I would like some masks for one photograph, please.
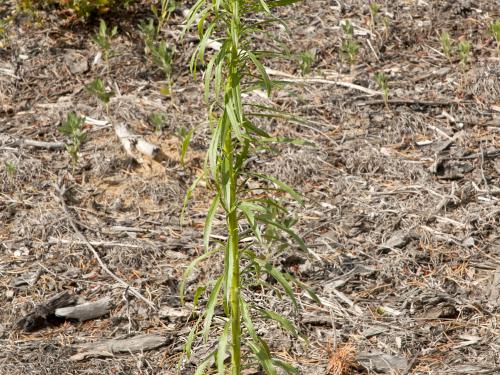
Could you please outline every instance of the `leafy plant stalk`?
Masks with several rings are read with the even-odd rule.
[[[188,356],[197,337],[207,338],[211,328],[216,304],[222,304],[228,320],[221,332],[217,348],[199,366],[196,374],[201,374],[209,364],[209,358],[213,357],[219,375],[226,374],[224,360],[227,348],[231,356],[231,375],[240,375],[242,370],[242,356],[251,354],[268,375],[276,375],[275,366],[279,366],[290,372],[296,372],[292,365],[273,359],[268,346],[257,334],[252,321],[252,315],[274,320],[296,337],[297,331],[291,322],[275,312],[255,307],[243,297],[252,290],[244,289],[250,285],[271,285],[260,278],[262,273],[266,273],[281,286],[296,308],[298,308],[290,282],[303,286],[290,275],[281,272],[272,265],[269,254],[264,256],[261,251],[273,248],[273,252],[283,251],[292,241],[303,251],[307,250],[304,242],[291,228],[296,221],[288,216],[288,211],[276,198],[275,191],[281,196],[285,193],[301,202],[300,196],[289,186],[273,177],[249,171],[246,162],[253,150],[271,150],[271,144],[283,141],[294,143],[300,142],[272,136],[253,122],[254,117],[287,119],[284,114],[271,108],[243,102],[243,93],[262,86],[270,94],[273,84],[259,58],[276,54],[263,51],[251,51],[251,44],[255,35],[272,22],[280,22],[271,13],[271,8],[291,4],[299,0],[266,1],[262,0],[198,0],[193,6],[186,22],[185,32],[197,23],[200,42],[191,59],[191,69],[195,76],[199,65],[204,66],[205,98],[209,105],[209,116],[212,134],[206,160],[205,177],[215,195],[210,205],[205,223],[203,239],[206,252],[192,262],[186,270],[180,287],[182,300],[184,299],[185,281],[190,273],[198,263],[223,251],[224,255],[224,272],[209,288],[199,287],[194,298],[196,305],[202,294],[210,290],[205,310],[187,338],[185,352]],[[211,243],[210,239],[214,218],[218,209],[224,210],[227,240],[219,245]],[[206,63],[205,52],[214,35],[218,35],[221,46]],[[243,224],[255,237],[255,244],[245,245],[240,243],[240,228]],[[258,181],[267,193],[258,195],[245,184],[251,179]],[[187,192],[185,203],[195,188],[198,178]],[[183,143],[183,155],[191,135],[187,134]],[[262,14],[264,21],[254,22]],[[246,110],[250,105],[254,111]]]

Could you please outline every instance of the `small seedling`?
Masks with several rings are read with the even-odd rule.
[[[491,35],[492,35],[496,42],[497,52],[500,53],[500,20],[496,20],[490,24],[489,27],[489,31]]]
[[[306,75],[310,73],[311,71],[312,66],[315,60],[316,55],[316,51],[314,49],[306,51],[305,51],[300,54],[300,58],[301,62],[300,61],[300,66],[302,73],[302,75]]]
[[[451,58],[451,54],[452,40],[448,32],[442,32],[440,36],[440,40],[443,53],[446,57],[446,58],[450,60]]]
[[[15,164],[14,163],[9,161],[5,161],[5,168],[7,173],[7,177],[10,185],[14,185],[14,179],[17,168]]]
[[[371,22],[370,25],[372,29],[372,33],[373,31],[373,27],[374,27],[376,23],[376,19],[379,13],[380,7],[381,6],[377,3],[373,1],[370,1],[369,3],[370,17]]]
[[[150,53],[156,39],[156,35],[157,35],[155,26],[154,25],[154,20],[149,18],[147,22],[141,22],[139,26],[139,29],[141,33],[145,43],[145,50],[146,54]]]
[[[390,19],[386,16],[384,16],[382,20],[383,25],[384,29],[384,37],[388,39],[390,27]]]
[[[347,20],[342,24],[342,28],[344,32],[348,37],[352,38],[354,34],[354,28],[352,24],[349,20]]]
[[[158,113],[153,113],[149,118],[150,123],[155,127],[155,131],[157,134],[161,134],[166,124],[166,118],[164,114]]]
[[[360,46],[359,45],[356,41],[352,40],[346,40],[342,42],[341,51],[341,52],[345,57],[347,59],[350,66],[354,65],[356,61]]]
[[[382,90],[383,94],[384,103],[387,108],[388,108],[388,100],[389,94],[388,79],[384,72],[376,72],[374,77],[380,89]]]
[[[185,158],[192,136],[194,132],[194,128],[187,130],[186,128],[182,127],[176,131],[176,135],[179,139],[181,141],[180,158],[180,162],[183,167],[185,164]]]
[[[176,8],[176,4],[174,0],[160,0],[160,8],[158,8],[156,4],[151,4],[151,10],[155,17],[157,21],[157,25],[156,32],[159,34],[163,26],[168,19],[171,14]]]
[[[173,52],[167,45],[168,44],[164,41],[159,42],[159,43],[151,45],[151,52],[152,58],[154,63],[161,68],[164,74],[167,81],[170,82],[172,70],[172,66]]]
[[[111,43],[112,39],[116,36],[117,32],[117,28],[118,27],[114,26],[109,33],[105,20],[101,19],[100,21],[99,32],[95,35],[93,39],[99,46],[101,48],[106,66],[108,66],[111,49]]]
[[[115,94],[112,90],[106,90],[104,83],[100,78],[96,78],[96,79],[86,86],[86,88],[89,92],[98,97],[99,100],[104,103],[105,109],[106,107],[106,112],[108,112],[108,108],[111,97]]]
[[[78,161],[78,153],[82,145],[86,141],[87,135],[83,130],[83,126],[85,119],[76,115],[74,112],[69,112],[66,119],[58,129],[62,134],[70,138],[70,144],[66,144],[66,148],[71,158],[74,171],[76,165]]]
[[[471,48],[471,46],[470,42],[466,41],[461,41],[458,46],[459,55],[460,59],[460,64],[463,70],[466,66],[467,65],[470,52]]]

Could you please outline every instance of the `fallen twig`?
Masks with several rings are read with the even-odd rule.
[[[129,285],[123,280],[114,274],[107,266],[102,260],[97,252],[92,245],[78,228],[77,228],[65,203],[64,196],[65,190],[64,186],[55,185],[55,189],[59,195],[58,197],[56,196],[60,202],[69,223],[73,229],[76,235],[83,241],[86,246],[91,252],[103,270],[122,286],[130,291],[130,293],[141,300],[147,304],[155,310],[157,310],[156,305],[151,301],[145,297],[134,288]]]

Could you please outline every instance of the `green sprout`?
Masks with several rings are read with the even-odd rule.
[[[303,75],[307,75],[311,72],[311,68],[315,60],[316,55],[316,51],[317,50],[314,49],[302,52],[301,51],[300,58],[300,67]]]
[[[176,4],[174,0],[160,0],[160,8],[158,8],[156,4],[151,4],[151,10],[155,17],[157,21],[157,25],[156,32],[159,34],[163,26],[170,16],[172,12],[176,9]]]
[[[497,52],[500,53],[500,20],[496,20],[490,24],[489,27],[489,31],[490,33],[493,37],[496,42],[496,44]]]
[[[5,161],[5,168],[7,173],[9,184],[13,186],[14,184],[14,179],[17,168],[15,163],[9,161]]]
[[[107,90],[105,87],[104,83],[100,78],[96,78],[96,79],[86,86],[87,91],[94,95],[104,104],[107,113],[108,111],[109,103],[112,96],[116,95],[115,94],[112,90]]]
[[[374,76],[374,78],[380,89],[382,90],[384,103],[386,107],[387,109],[388,107],[388,100],[389,94],[388,79],[384,72],[376,72]]]
[[[139,26],[140,33],[141,33],[145,43],[145,50],[147,54],[150,53],[156,39],[157,34],[156,29],[154,25],[154,20],[150,18],[147,22],[141,22]]]
[[[159,113],[155,113],[149,116],[149,122],[155,127],[155,131],[157,134],[161,134],[166,125],[166,118],[165,114]]]
[[[341,51],[342,55],[347,59],[350,66],[354,65],[355,61],[356,62],[360,46],[359,45],[356,41],[352,40],[346,40],[342,42]]]
[[[170,83],[171,76],[172,70],[173,50],[169,48],[165,41],[162,41],[158,43],[153,43],[150,48],[151,48],[151,55],[154,63],[161,68],[165,76],[166,80]]]
[[[471,45],[470,42],[466,41],[461,41],[458,46],[459,55],[460,59],[460,64],[463,70],[464,69],[465,69],[468,62],[469,57],[471,49]]]
[[[380,7],[381,6],[377,3],[373,1],[370,1],[369,6],[370,14],[370,18],[371,22],[370,25],[372,29],[372,34],[373,32],[373,27],[374,27],[376,23],[376,19],[379,13]]]
[[[440,40],[443,53],[446,57],[446,58],[450,60],[451,58],[451,54],[452,40],[448,32],[442,32],[440,36]]]
[[[354,34],[354,28],[352,24],[349,20],[347,20],[342,24],[342,28],[344,32],[348,37],[352,38]]]
[[[66,119],[58,129],[60,133],[70,138],[70,143],[66,145],[66,149],[70,156],[72,161],[73,168],[73,172],[78,161],[78,153],[82,145],[87,138],[87,134],[83,130],[83,126],[85,119],[76,115],[74,112],[69,112]]]
[[[114,26],[109,33],[106,23],[103,19],[100,19],[99,31],[92,39],[98,44],[102,51],[104,58],[105,63],[108,67],[109,63],[109,59],[111,50],[111,43],[112,39],[116,36],[117,32],[117,28],[118,27]]]

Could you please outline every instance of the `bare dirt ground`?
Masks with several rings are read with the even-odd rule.
[[[293,339],[269,321],[260,321],[258,330],[269,342],[274,355],[297,366],[302,374],[500,374],[500,85],[500,60],[486,26],[500,15],[495,0],[423,1],[402,0],[382,1],[380,14],[390,22],[385,27],[380,18],[372,33],[367,1],[314,1],[301,3],[281,12],[292,33],[278,27],[270,32],[271,39],[255,40],[268,47],[289,46],[291,56],[314,48],[317,56],[305,83],[298,61],[266,64],[299,80],[293,84],[283,83],[266,102],[303,118],[303,122],[273,121],[267,125],[274,133],[309,140],[316,146],[281,145],[279,154],[258,154],[252,165],[293,185],[304,195],[307,203],[288,207],[298,220],[297,229],[311,249],[307,256],[292,247],[275,260],[276,265],[310,285],[322,300],[320,306],[296,289],[302,310],[295,314],[289,301],[274,289],[254,291],[254,303],[275,309],[294,321],[308,340]],[[184,194],[201,169],[209,135],[201,81],[191,78],[187,64],[196,42],[194,33],[181,42],[182,11],[176,12],[161,33],[175,49],[172,93],[161,95],[163,75],[145,55],[137,24],[150,16],[145,5],[127,16],[108,15],[107,24],[119,26],[109,69],[94,59],[99,50],[92,40],[99,22],[83,23],[57,10],[39,11],[37,17],[17,16],[7,30],[0,56],[0,374],[188,374],[214,341],[197,344],[193,360],[176,369],[192,320],[179,301],[179,280],[189,261],[203,252],[202,229],[211,194],[201,187],[190,201],[184,226],[178,223]],[[28,333],[16,323],[38,304],[64,290],[86,302],[111,297],[112,307],[108,315],[83,322],[50,320],[49,325]],[[57,129],[70,110],[101,122],[86,121],[87,138],[74,171],[66,150],[32,147],[26,140],[67,142]],[[158,348],[142,352],[74,357],[80,345],[133,336],[154,333],[163,338]],[[146,166],[130,162],[111,126],[121,122],[161,147],[164,159]],[[461,70],[456,52],[450,61],[442,53],[438,34],[447,30],[455,41],[468,40],[473,45],[468,66]],[[340,54],[343,20],[350,20],[361,48],[357,63],[351,70]],[[107,111],[84,87],[98,75],[116,92]],[[105,272],[78,232],[90,242],[108,269],[160,308],[156,312]],[[215,276],[221,265],[214,261],[203,264],[189,279],[188,300],[198,284]],[[196,129],[185,167],[179,165],[179,129]],[[386,109],[381,95],[368,93],[378,88],[372,76],[381,70],[389,77],[390,99]],[[158,135],[148,119],[152,113],[164,113],[167,126]],[[12,1],[0,4],[2,18],[15,11]],[[225,236],[221,215],[213,227],[216,235]],[[58,188],[65,186],[63,206]]]

